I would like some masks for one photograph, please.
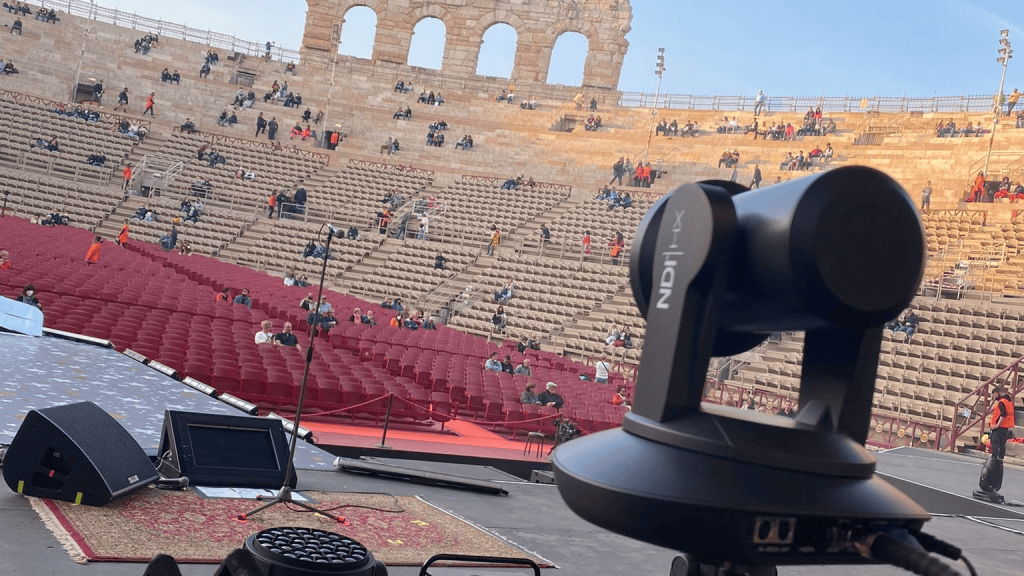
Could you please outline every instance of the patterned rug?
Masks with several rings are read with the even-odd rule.
[[[204,499],[190,491],[167,491],[149,488],[116,500],[104,507],[77,506],[67,502],[30,498],[33,507],[76,562],[97,561],[148,562],[158,553],[168,554],[181,563],[219,563],[233,549],[241,547],[248,536],[267,528],[280,526],[313,527],[342,534],[361,543],[386,565],[420,565],[433,555],[443,553],[521,558],[528,557],[548,568],[551,564],[470,523],[415,497],[397,497],[381,494],[303,492],[319,509],[344,517],[350,525],[339,524],[322,516],[277,505],[242,522],[235,518],[258,505],[254,500]]]

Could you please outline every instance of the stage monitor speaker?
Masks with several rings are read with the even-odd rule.
[[[3,476],[9,487],[18,493],[94,506],[103,506],[112,499],[147,485],[158,478],[157,471],[141,447],[122,426],[101,408],[91,401],[29,411],[13,440],[4,459]]]
[[[158,471],[165,477],[188,477],[190,485],[279,489],[284,485],[286,473],[291,463],[288,457],[288,439],[281,420],[268,418],[188,412],[167,410],[165,416],[159,451]],[[296,488],[296,474],[291,474],[290,487]]]

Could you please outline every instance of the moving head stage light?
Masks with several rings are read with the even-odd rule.
[[[631,278],[634,295],[648,325],[633,407],[621,427],[580,438],[556,448],[552,460],[559,491],[571,509],[590,522],[640,540],[685,552],[672,573],[711,574],[725,566],[730,574],[772,574],[775,565],[892,562],[903,566],[927,564],[939,574],[957,573],[914,545],[931,539],[918,531],[930,515],[910,498],[874,475],[875,461],[865,449],[883,324],[909,305],[922,278],[926,246],[918,211],[903,189],[885,174],[865,167],[845,167],[752,191],[734,183],[714,181],[681,186],[654,205],[641,223],[632,249]],[[701,403],[710,357],[735,355],[756,346],[774,331],[806,330],[798,418],[793,419]]]

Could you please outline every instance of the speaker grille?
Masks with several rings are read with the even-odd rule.
[[[115,495],[141,481],[147,481],[157,476],[155,469],[143,450],[125,429],[92,401],[42,409],[37,411],[67,435],[75,444],[79,446],[100,472],[111,493]]]
[[[272,562],[298,567],[303,566],[308,568],[315,566],[325,567],[334,566],[338,570],[346,570],[367,564],[369,557],[368,550],[358,542],[339,534],[311,528],[279,527],[264,530],[250,537],[250,549],[256,556]]]

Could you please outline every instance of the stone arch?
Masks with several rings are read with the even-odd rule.
[[[506,9],[498,9],[483,14],[472,20],[468,20],[460,45],[464,48],[466,61],[464,66],[468,73],[475,76],[479,63],[480,52],[483,42],[483,36],[490,28],[497,24],[505,24],[512,27],[517,36],[516,52],[510,76],[515,79],[521,72],[523,54],[532,52],[535,48],[524,41],[524,34],[530,30],[531,25],[514,12]],[[452,68],[459,67],[454,61]]]
[[[481,43],[476,53],[475,71],[476,75],[515,79],[515,62],[519,52],[518,31],[512,26],[503,22],[494,22],[486,28],[481,38]],[[501,53],[509,47],[497,45],[501,35],[505,35],[505,27],[515,35],[511,49],[511,58],[506,59],[507,54]],[[492,67],[487,73],[482,73],[481,68],[485,64]],[[487,35],[491,35],[492,46],[488,47]],[[490,62],[483,62],[485,54]],[[492,68],[496,63],[498,69]]]
[[[588,54],[584,71],[584,87],[616,89],[628,43],[624,35],[630,31],[632,10],[628,0],[532,0],[528,2],[501,2],[489,0],[468,3],[464,0],[349,0],[306,0],[308,8],[302,47],[303,57],[306,61],[327,63],[332,52],[336,53],[344,16],[350,8],[361,4],[370,8],[377,14],[377,27],[373,51],[373,61],[394,64],[398,70],[406,64],[414,26],[424,17],[436,17],[445,24],[446,36],[442,68],[445,74],[469,78],[475,75],[483,34],[494,23],[504,23],[514,27],[518,37],[512,80],[520,84],[545,83],[555,36],[566,31],[579,32],[588,38]]]

